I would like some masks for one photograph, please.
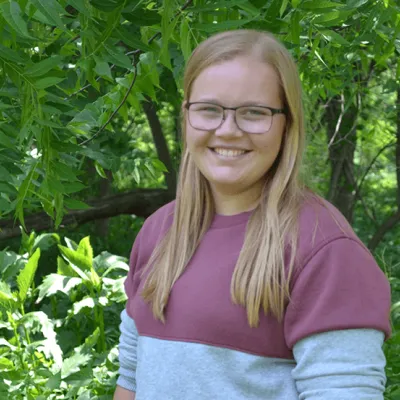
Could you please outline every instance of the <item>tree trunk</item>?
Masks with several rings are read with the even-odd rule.
[[[371,239],[368,244],[368,248],[372,251],[376,249],[376,248],[384,237],[385,234],[396,226],[400,221],[400,87],[397,88],[396,111],[397,109],[396,118],[396,123],[397,127],[396,132],[396,144],[395,155],[396,171],[397,189],[396,193],[397,207],[397,211],[393,214],[386,218],[386,220],[380,225]]]
[[[157,151],[158,157],[163,163],[168,170],[165,174],[165,178],[168,190],[175,193],[176,189],[177,182],[177,178],[176,174],[165,138],[163,134],[162,127],[156,111],[156,107],[149,97],[146,101],[142,102],[142,106],[148,120],[155,145]]]
[[[331,167],[331,174],[329,191],[327,197],[343,214],[351,224],[352,223],[355,200],[355,195],[354,156],[356,145],[356,122],[358,110],[352,101],[346,110],[346,99],[343,95],[334,97],[328,106],[324,117],[327,125],[327,134],[329,150],[329,160]]]

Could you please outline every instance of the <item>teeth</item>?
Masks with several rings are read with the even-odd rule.
[[[218,148],[214,148],[214,151],[219,154],[223,156],[232,157],[236,157],[245,153],[247,151],[243,150],[237,150]]]

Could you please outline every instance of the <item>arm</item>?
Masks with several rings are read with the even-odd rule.
[[[121,314],[121,319],[120,330],[121,332],[119,344],[119,361],[120,365],[119,372],[119,376],[117,382],[117,387],[114,396],[114,400],[135,400],[136,382],[136,367],[137,359],[136,354],[138,333],[133,319],[129,317],[125,308]]]
[[[117,386],[114,395],[113,400],[135,400],[135,393],[129,390],[125,389],[118,385]]]
[[[386,380],[384,368],[386,361],[382,348],[384,333],[373,329],[349,329],[326,332],[313,335],[301,340],[294,345],[293,352],[297,365],[292,372],[299,395],[299,400],[383,400]]]

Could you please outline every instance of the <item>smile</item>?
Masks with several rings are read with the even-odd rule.
[[[211,150],[219,155],[226,157],[230,157],[235,158],[233,157],[238,157],[247,153],[249,151],[245,150],[230,149],[222,148],[213,148]]]

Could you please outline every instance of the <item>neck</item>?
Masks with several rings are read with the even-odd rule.
[[[233,215],[252,210],[257,207],[262,190],[262,182],[245,190],[237,190],[235,191],[218,187],[211,187],[216,213],[222,215]]]

